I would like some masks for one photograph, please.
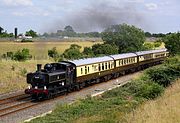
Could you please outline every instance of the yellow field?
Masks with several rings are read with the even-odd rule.
[[[23,88],[27,87],[26,80],[26,74],[27,72],[31,72],[36,70],[36,64],[39,63],[44,64],[53,61],[43,60],[31,60],[24,62],[19,62],[8,60],[10,61],[1,61],[0,64],[0,94],[3,93],[11,91],[19,90],[20,89],[25,89]]]
[[[162,97],[157,98],[156,100],[152,100],[147,102],[144,104],[139,108],[134,111],[130,116],[128,115],[126,119],[130,120],[127,122],[130,123],[180,123],[180,80],[179,80],[167,89],[166,90]]]
[[[7,52],[11,51],[15,51],[20,50],[24,48],[28,48],[33,57],[33,59],[35,55],[35,59],[48,59],[48,50],[54,48],[52,47],[56,47],[59,53],[63,53],[65,50],[65,49],[69,48],[71,44],[76,44],[82,46],[82,50],[84,46],[85,47],[89,47],[93,45],[94,44],[98,43],[102,43],[102,41],[94,42],[88,41],[84,41],[68,42],[44,42],[40,41],[42,42],[31,42],[33,43],[29,42],[28,43],[12,42],[0,42],[0,55],[1,55]]]

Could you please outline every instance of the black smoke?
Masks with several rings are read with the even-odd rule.
[[[91,3],[87,6],[89,7],[84,7],[80,10],[79,11],[75,11],[67,15],[64,19],[56,20],[53,25],[52,28],[56,30],[61,28],[62,30],[66,25],[70,25],[76,30],[74,31],[80,32],[99,31],[101,31],[110,26],[110,25],[119,24],[125,23],[130,24],[137,26],[141,28],[146,28],[148,24],[147,23],[144,15],[143,12],[139,12],[136,4],[133,4],[129,2],[121,2],[121,0],[114,2],[109,1],[111,0],[103,0],[105,1],[100,0],[96,0],[96,2],[89,2]]]

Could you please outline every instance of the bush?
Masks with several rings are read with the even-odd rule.
[[[179,74],[179,71],[176,70],[170,67],[162,65],[163,66],[155,67],[151,68],[146,70],[145,73],[146,74],[150,77],[151,80],[159,84],[164,86],[165,87],[166,87],[171,84],[171,82],[177,78]]]
[[[129,83],[126,85],[125,85],[124,89],[129,93],[132,95],[136,96],[134,97],[139,97],[147,99],[153,99],[160,95],[164,90],[164,88],[158,84],[157,83],[149,82],[149,80],[144,81],[139,79],[137,80],[132,81],[134,82]]]
[[[81,46],[74,44],[72,44],[69,49],[66,49],[63,54],[63,56],[64,58],[73,60],[74,59],[78,59],[83,58],[83,56],[81,52],[80,53]]]
[[[165,89],[163,87],[156,83],[150,82],[148,82],[144,83],[146,82],[139,84],[138,89],[137,93],[136,91],[136,96],[142,97],[148,99],[153,99],[160,95],[163,91]]]
[[[14,60],[19,61],[24,61],[32,58],[32,55],[30,55],[29,51],[30,50],[25,48],[20,51],[21,50],[19,50],[14,53],[13,58]]]
[[[159,39],[158,41],[154,42],[154,47],[160,47],[162,43]]]
[[[150,50],[154,49],[154,45],[152,43],[146,42],[145,42],[143,46],[143,50]]]
[[[54,61],[58,61],[59,57],[59,55],[57,51],[56,47],[54,47],[50,50],[48,50],[48,56],[54,59]]]
[[[13,52],[7,52],[7,57],[13,59]]]

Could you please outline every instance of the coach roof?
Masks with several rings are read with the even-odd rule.
[[[154,50],[144,51],[136,52],[137,55],[142,55],[154,53],[165,52],[168,50],[165,48],[161,49]]]
[[[111,58],[112,56],[115,60],[118,59],[122,59],[127,58],[134,57],[138,56],[134,53],[122,53],[124,54],[111,55]]]
[[[73,63],[77,66],[85,65],[90,64],[99,63],[100,62],[113,61],[113,58],[112,58],[108,56],[103,56],[105,57],[101,57],[89,58],[83,59],[68,61],[72,63]]]

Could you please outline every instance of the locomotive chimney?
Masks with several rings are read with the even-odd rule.
[[[18,29],[16,27],[14,31],[15,39],[17,39]]]
[[[37,64],[37,71],[40,72],[41,70],[41,68],[42,64]]]

